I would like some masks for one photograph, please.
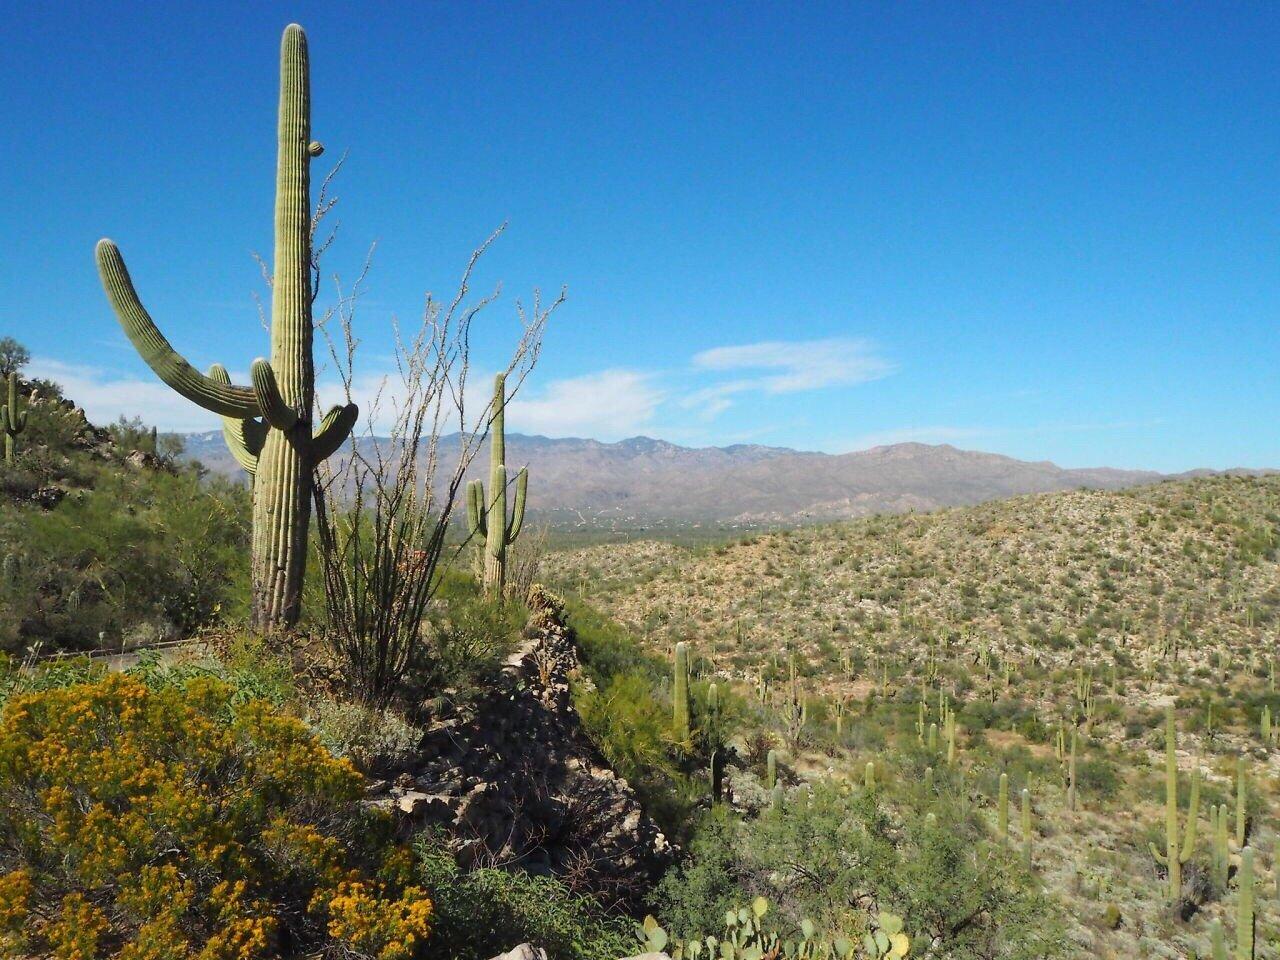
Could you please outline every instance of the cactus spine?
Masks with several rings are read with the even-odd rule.
[[[17,381],[17,373],[11,371],[7,378],[7,402],[0,406],[0,430],[4,435],[4,458],[6,463],[13,463],[16,456],[16,437],[24,431],[27,423],[27,411],[18,412]]]
[[[1162,855],[1154,844],[1150,844],[1151,853],[1158,863],[1167,867],[1169,879],[1169,893],[1171,903],[1176,904],[1181,894],[1181,868],[1190,858],[1195,848],[1200,789],[1200,779],[1198,765],[1192,774],[1191,787],[1185,835],[1180,846],[1179,839],[1177,740],[1176,726],[1172,707],[1167,709],[1166,724],[1166,853]]]
[[[682,641],[676,644],[674,658],[673,717],[673,736],[678,743],[685,744],[690,743],[690,717],[691,709],[689,685],[688,649],[686,643]]]
[[[242,436],[245,442],[231,451],[254,475],[252,558],[253,624],[263,631],[294,625],[300,614],[315,465],[336,451],[352,431],[358,411],[354,404],[331,408],[312,435],[314,392],[310,161],[324,149],[310,138],[310,84],[306,35],[300,26],[292,24],[285,29],[281,43],[278,149],[270,361],[259,358],[251,364],[251,387],[232,386],[225,370],[216,366],[204,377],[173,349],[142,306],[117,246],[108,238],[98,242],[95,253],[101,282],[119,321],[135,348],[161,380],[187,399],[223,417],[229,439]]]
[[[505,375],[499,373],[495,378],[490,427],[491,434],[489,498],[486,502],[483,481],[476,479],[467,485],[468,518],[472,535],[485,538],[485,558],[483,579],[485,592],[492,599],[500,598],[504,592],[507,548],[518,538],[524,520],[528,476],[526,468],[521,468],[516,479],[515,499],[511,519],[507,521],[507,477],[505,461]]]

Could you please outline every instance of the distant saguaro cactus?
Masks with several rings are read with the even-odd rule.
[[[5,443],[4,459],[8,463],[12,463],[16,456],[16,437],[25,430],[27,421],[27,411],[18,412],[17,403],[17,372],[10,372],[7,377],[7,402],[0,406],[0,432],[4,433]]]
[[[1255,940],[1254,891],[1254,854],[1252,848],[1246,847],[1241,852],[1241,863],[1237,879],[1238,889],[1236,941],[1236,960],[1253,960]]]
[[[777,757],[776,750],[771,749],[767,752],[766,761],[766,785],[771,791],[778,781],[777,770]]]
[[[1030,869],[1032,865],[1032,852],[1031,803],[1029,789],[1024,787],[1021,791],[1021,816],[1020,820],[1022,836],[1022,860],[1025,868]]]
[[[274,257],[269,361],[261,358],[252,362],[249,387],[232,386],[226,371],[216,364],[204,377],[174,350],[141,304],[117,245],[107,238],[97,242],[96,259],[102,285],[121,325],[140,355],[161,379],[183,397],[224,418],[224,434],[235,458],[255,477],[252,539],[253,623],[260,631],[292,626],[300,616],[315,466],[342,446],[354,426],[358,411],[354,404],[332,407],[313,434],[314,378],[310,161],[324,150],[310,138],[310,78],[306,35],[299,25],[287,26],[281,44]]]
[[[1198,767],[1193,771],[1185,834],[1180,844],[1178,795],[1177,732],[1173,709],[1169,707],[1166,716],[1166,853],[1161,855],[1154,843],[1150,844],[1151,853],[1158,863],[1168,868],[1170,902],[1176,904],[1181,894],[1181,866],[1190,859],[1195,849],[1200,793],[1200,777]]]
[[[673,736],[678,743],[685,744],[690,741],[690,721],[691,709],[689,683],[688,649],[686,643],[682,641],[675,644],[674,663],[673,707]]]
[[[515,499],[511,519],[507,520],[507,476],[505,462],[505,375],[499,373],[495,378],[490,427],[490,479],[488,497],[486,501],[483,481],[476,479],[467,485],[468,518],[472,535],[482,537],[485,541],[483,582],[486,595],[499,599],[504,591],[507,549],[518,537],[524,520],[528,477],[527,468],[521,468],[516,479]]]

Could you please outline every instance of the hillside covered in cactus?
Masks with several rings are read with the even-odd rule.
[[[1210,957],[1214,940],[1253,937],[1230,956],[1274,956],[1280,917],[1273,912],[1280,875],[1280,832],[1275,831],[1280,764],[1272,718],[1280,703],[1275,635],[1280,592],[1276,526],[1280,513],[1280,485],[1272,478],[1216,478],[1164,483],[1117,492],[1073,492],[1018,498],[968,508],[786,531],[696,549],[649,541],[559,553],[561,577],[659,652],[686,643],[696,672],[734,685],[761,705],[794,777],[865,783],[869,766],[882,793],[946,798],[1009,839],[1052,895],[1065,903],[1071,956]],[[769,782],[778,759],[759,757]]]

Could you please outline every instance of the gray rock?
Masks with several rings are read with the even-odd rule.
[[[548,956],[545,950],[535,947],[528,943],[522,943],[510,951],[493,958],[491,960],[548,960]]]

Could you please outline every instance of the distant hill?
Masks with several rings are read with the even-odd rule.
[[[763,526],[851,518],[880,513],[898,513],[972,504],[1016,495],[1082,488],[1117,489],[1164,479],[1162,473],[1106,468],[1066,469],[1047,461],[1029,462],[991,453],[961,450],[952,446],[903,443],[838,455],[754,445],[691,448],[641,436],[614,443],[508,434],[507,463],[529,466],[533,479],[529,488],[530,515],[556,527],[625,528],[706,522],[724,525]],[[188,454],[216,472],[235,475],[240,471],[224,447],[220,431],[188,435]],[[487,471],[487,449],[472,472],[479,476]]]

